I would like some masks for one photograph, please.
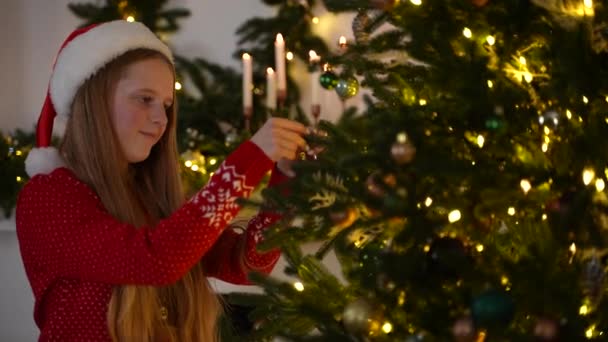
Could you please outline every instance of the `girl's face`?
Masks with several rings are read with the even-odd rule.
[[[172,70],[166,61],[156,58],[152,58],[130,64],[117,84],[111,105],[113,125],[124,153],[129,163],[136,163],[144,160],[148,157],[152,147],[159,141],[165,131],[168,120],[167,115],[167,110],[173,103],[174,76]]]

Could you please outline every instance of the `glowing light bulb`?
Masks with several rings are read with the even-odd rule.
[[[449,213],[448,218],[449,222],[453,223],[459,221],[461,218],[461,214],[459,210],[453,210],[453,211]]]
[[[472,31],[467,27],[466,26],[463,30],[463,34],[465,37],[470,39],[472,36]]]

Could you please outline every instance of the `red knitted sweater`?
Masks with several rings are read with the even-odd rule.
[[[248,141],[243,144],[226,159],[205,187],[169,217],[160,221],[155,227],[137,227],[118,221],[107,212],[95,192],[66,168],[59,168],[47,175],[35,175],[22,189],[17,203],[16,221],[20,250],[27,275],[35,297],[34,319],[41,332],[39,341],[109,341],[106,315],[113,285],[132,284],[162,286],[174,283],[202,259],[205,265],[208,276],[239,284],[247,284],[245,267],[266,273],[271,271],[280,255],[278,249],[261,255],[255,250],[263,229],[279,219],[278,215],[262,211],[250,221],[246,233],[240,234],[224,228],[240,209],[234,201],[239,197],[248,197],[254,188],[274,164],[254,143]],[[271,185],[282,181],[286,178],[276,168],[271,178]],[[238,253],[241,239],[245,239],[245,254]]]

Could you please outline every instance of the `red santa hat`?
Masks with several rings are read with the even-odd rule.
[[[71,108],[74,97],[79,88],[92,76],[106,64],[128,51],[141,48],[151,49],[161,53],[173,63],[173,59],[170,49],[152,32],[142,23],[118,20],[100,24],[96,24],[73,31],[63,43],[57,56],[51,76],[46,97],[38,122],[36,133],[36,147],[31,150],[26,159],[25,164],[27,174],[31,177],[37,174],[47,174],[65,164],[57,149],[51,146],[53,123],[56,116],[68,118],[71,113]]]

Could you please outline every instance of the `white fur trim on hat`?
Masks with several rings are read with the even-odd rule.
[[[26,173],[31,177],[37,174],[50,174],[53,170],[66,165],[58,150],[53,147],[42,147],[40,148],[33,148],[29,153],[25,161],[25,165]]]
[[[76,37],[64,47],[58,55],[50,82],[50,94],[56,113],[60,116],[65,117],[69,115],[71,105],[78,88],[101,68],[112,60],[128,51],[140,48],[146,48],[160,52],[173,63],[173,59],[170,49],[160,40],[144,25],[138,22],[130,22],[122,20],[118,20],[101,24]]]

